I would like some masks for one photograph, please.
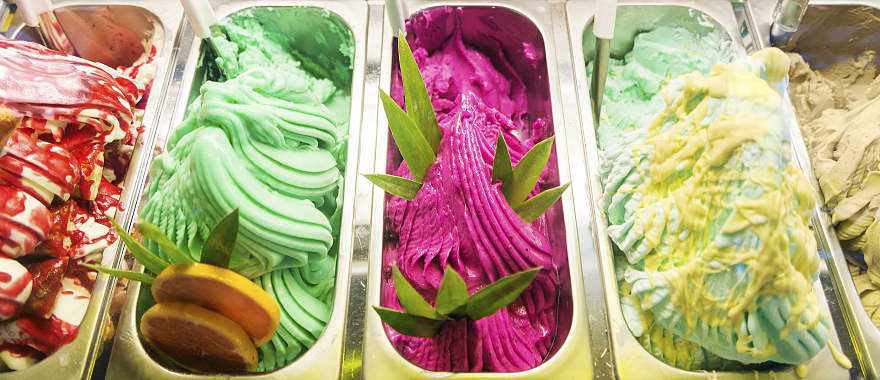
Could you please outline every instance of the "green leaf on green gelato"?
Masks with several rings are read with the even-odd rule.
[[[114,220],[112,223],[117,233],[124,244],[134,257],[139,262],[149,271],[155,274],[158,274],[171,265],[150,251],[129,234]]]
[[[398,37],[398,47],[399,63],[404,90],[405,100],[408,115],[413,119],[424,137],[431,147],[433,152],[437,154],[441,138],[441,134],[436,116],[424,81],[410,47],[405,37],[401,33]]]
[[[392,267],[394,283],[398,299],[402,307],[411,315],[425,318],[436,319],[444,319],[421,295],[409,282],[400,271],[396,265]]]
[[[564,192],[569,187],[569,183],[565,185],[546,190],[514,208],[514,211],[527,223],[531,223],[539,217],[559,199]]]
[[[467,305],[469,295],[467,286],[460,274],[449,265],[445,271],[439,287],[436,299],[436,308],[439,313],[443,315],[448,315],[454,318],[460,315],[452,315],[464,311],[462,307]]]
[[[549,159],[554,141],[554,137],[550,137],[534,145],[523,157],[513,170],[510,180],[503,183],[502,190],[511,207],[516,207],[524,201],[528,195],[534,188]]]
[[[378,314],[382,321],[386,323],[395,330],[407,336],[422,337],[433,337],[447,320],[438,320],[426,318],[399,312],[391,309],[375,306],[373,308]]]
[[[380,96],[388,121],[392,136],[415,181],[422,182],[428,170],[435,160],[436,156],[431,146],[417,126],[415,121],[401,109],[399,105],[385,92],[380,90]]]
[[[496,145],[495,156],[493,160],[493,164],[492,177],[493,181],[500,181],[505,182],[510,181],[510,178],[513,172],[512,163],[509,153],[508,147],[502,133],[499,133]]]
[[[401,177],[383,174],[368,174],[363,175],[374,184],[389,193],[400,197],[407,200],[411,200],[415,198],[422,185],[421,183],[405,178]]]
[[[113,276],[141,282],[147,284],[152,284],[155,278],[145,273],[144,273],[114,269],[98,265],[94,265],[85,263],[79,264],[90,269],[107,274]]]
[[[238,209],[236,209],[226,216],[214,227],[205,243],[201,253],[201,263],[212,265],[222,268],[228,268],[238,234],[239,226],[239,214]]]
[[[470,319],[475,320],[492,315],[500,309],[508,305],[519,297],[522,292],[528,288],[539,272],[542,268],[533,268],[506,276],[480,290],[470,297],[467,307],[467,314]]]
[[[193,261],[189,256],[179,249],[177,245],[170,240],[157,226],[147,222],[141,222],[137,224],[139,230],[144,239],[153,241],[166,253],[173,264],[179,264],[192,263]]]

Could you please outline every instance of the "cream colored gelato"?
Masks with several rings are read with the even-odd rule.
[[[868,267],[867,271],[855,266],[850,267],[865,308],[876,324],[880,326],[880,235],[878,212],[880,205],[880,78],[876,51],[867,51],[857,57],[814,71],[799,54],[791,54],[792,61],[790,94],[796,109],[818,181],[831,214],[837,235],[846,250],[863,251]]]

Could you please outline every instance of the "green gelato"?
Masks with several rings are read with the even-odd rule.
[[[206,82],[189,108],[185,120],[169,139],[166,153],[157,157],[151,170],[152,181],[147,190],[149,198],[142,212],[142,219],[156,225],[194,258],[198,258],[210,230],[224,215],[237,208],[240,213],[240,227],[232,269],[251,278],[276,298],[281,308],[281,325],[270,342],[260,347],[260,371],[270,371],[289,364],[315,343],[329,320],[335,279],[337,245],[350,101],[348,88],[338,88],[333,82],[344,80],[345,75],[319,79],[316,75],[334,75],[341,68],[351,71],[351,36],[348,29],[339,29],[345,38],[335,36],[333,41],[346,41],[336,47],[324,46],[328,56],[344,57],[334,67],[315,71],[315,61],[290,49],[292,36],[277,27],[286,12],[304,12],[299,8],[263,8],[236,13],[219,24],[221,34],[214,37],[220,53],[215,62],[229,80],[221,83]],[[312,9],[312,18],[317,13],[328,18],[323,11]]]

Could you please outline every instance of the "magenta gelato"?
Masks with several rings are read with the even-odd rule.
[[[390,273],[395,264],[425,299],[433,303],[446,266],[460,272],[471,294],[504,276],[535,267],[543,268],[531,286],[512,304],[479,321],[459,320],[447,324],[431,339],[405,336],[386,326],[386,332],[394,347],[409,361],[427,370],[465,372],[513,372],[531,369],[541,364],[564,338],[571,320],[570,295],[560,284],[567,280],[567,261],[564,241],[554,245],[549,230],[554,218],[562,219],[558,206],[528,225],[513,211],[501,191],[501,184],[491,178],[497,138],[502,133],[508,145],[513,163],[517,163],[534,144],[550,135],[549,95],[541,36],[535,27],[522,16],[512,14],[503,21],[504,28],[487,28],[485,22],[504,12],[482,7],[439,7],[419,13],[407,23],[408,37],[439,120],[442,137],[437,157],[416,197],[410,201],[391,195],[386,198],[386,238],[383,261],[382,306],[401,310]],[[556,169],[546,169],[532,194],[558,184]],[[393,146],[389,174],[412,177]],[[391,95],[402,106],[403,94],[399,71],[395,66]],[[553,158],[547,168],[556,167]]]

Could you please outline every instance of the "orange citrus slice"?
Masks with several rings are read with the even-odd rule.
[[[258,358],[256,348],[248,335],[238,324],[218,313],[194,304],[174,302],[156,304],[146,311],[140,322],[140,331],[148,343],[186,368],[197,371],[230,373],[235,372],[252,372],[256,370]]]
[[[193,263],[171,266],[162,271],[152,285],[152,293],[157,303],[174,302],[189,302],[217,312],[233,321],[243,328],[251,338],[257,347],[269,341],[279,325],[280,311],[278,304],[266,291],[245,277],[230,270],[206,264]]]

